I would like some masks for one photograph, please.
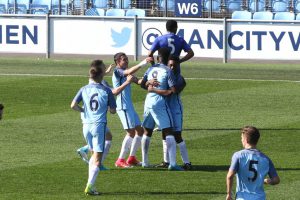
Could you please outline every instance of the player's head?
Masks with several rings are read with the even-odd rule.
[[[91,66],[89,72],[89,77],[96,82],[101,82],[103,78],[105,69],[105,66],[102,60],[94,60],[93,62],[92,60]]]
[[[242,141],[244,147],[246,144],[250,144],[251,145],[256,146],[260,137],[260,135],[259,131],[256,127],[252,126],[246,126],[241,129]]]
[[[166,23],[166,30],[169,32],[176,33],[178,28],[177,21],[173,20],[168,20]]]
[[[159,49],[158,50],[158,54],[157,58],[158,62],[163,64],[168,65],[168,61],[170,54],[170,50],[167,48],[161,48]]]
[[[180,63],[180,60],[178,56],[175,56],[171,54],[169,57],[168,66],[169,66],[171,70],[176,71],[177,71],[178,68]]]
[[[2,118],[3,111],[4,107],[3,104],[0,103],[0,121]]]
[[[123,69],[126,69],[127,68],[129,63],[128,58],[126,54],[122,52],[120,52],[114,55],[114,61],[117,66]]]

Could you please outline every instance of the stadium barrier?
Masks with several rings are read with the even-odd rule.
[[[202,58],[222,58],[224,63],[229,59],[288,60],[300,60],[299,51],[300,45],[299,20],[286,21],[284,20],[273,20],[269,21],[259,20],[214,19],[169,18],[131,17],[85,16],[28,15],[9,15],[0,15],[0,53],[22,53],[45,54],[47,58],[52,55],[58,54],[63,55],[77,54],[86,55],[111,55],[121,51],[133,56],[137,59],[142,56],[146,56],[149,49],[155,38],[165,33],[165,23],[167,19],[174,19],[178,21],[179,25],[178,35],[182,36],[191,46],[195,53],[195,57]]]

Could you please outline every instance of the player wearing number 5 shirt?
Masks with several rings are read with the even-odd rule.
[[[256,149],[256,145],[259,139],[260,135],[258,129],[252,126],[245,126],[241,131],[241,139],[244,149],[235,153],[232,158],[231,165],[228,172],[227,177],[227,195],[226,200],[230,200],[233,199],[232,190],[233,178],[236,173],[236,185],[236,195],[235,199],[240,200],[265,200],[266,196],[263,188],[263,184],[275,185],[279,183],[280,181],[279,177],[271,160],[263,153]],[[268,174],[268,178],[264,178],[267,176]]]

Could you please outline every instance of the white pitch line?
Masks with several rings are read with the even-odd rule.
[[[190,80],[208,80],[231,81],[254,81],[259,82],[257,81],[272,82],[285,82],[300,83],[300,81],[288,80],[280,80],[262,79],[241,79],[223,78],[193,78],[185,77],[185,79]],[[0,73],[0,76],[28,76],[45,77],[89,77],[86,75],[87,76],[81,75],[72,75],[68,74],[64,75],[46,74],[10,74]],[[110,77],[112,76],[108,76],[106,77]]]

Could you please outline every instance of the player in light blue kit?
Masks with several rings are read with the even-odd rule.
[[[143,167],[148,167],[149,165],[148,152],[150,143],[150,139],[152,135],[155,124],[160,127],[162,131],[163,137],[166,137],[166,143],[170,161],[169,170],[183,170],[178,166],[176,164],[176,142],[172,130],[173,123],[171,113],[166,101],[166,99],[164,91],[168,91],[175,92],[175,79],[174,75],[170,69],[167,65],[170,52],[168,48],[162,48],[158,50],[158,63],[149,68],[146,72],[141,82],[142,87],[148,87],[148,93],[145,100],[144,111],[144,119],[143,124],[144,130],[144,134],[142,142]],[[148,80],[153,80],[151,79],[155,79],[159,84],[155,86],[147,85]],[[152,90],[156,90],[155,92]]]
[[[108,109],[113,115],[116,111],[116,103],[113,95],[110,89],[106,87],[101,84],[104,74],[103,68],[98,67],[104,65],[102,60],[96,60],[91,63],[95,66],[91,66],[89,73],[91,78],[93,82],[83,87],[78,91],[71,104],[71,108],[82,113],[83,113],[82,121],[83,125],[83,134],[86,141],[92,153],[89,163],[89,172],[87,185],[84,191],[86,195],[99,195],[94,186],[99,170],[101,163],[102,154],[104,150],[105,140],[105,134],[107,119],[107,113]],[[78,104],[81,102],[83,103],[83,108]]]
[[[259,130],[252,126],[245,126],[241,131],[241,141],[243,145],[244,149],[235,153],[232,158],[231,164],[228,172],[226,181],[227,187],[227,193],[226,200],[232,200],[233,198],[232,192],[233,182],[233,178],[235,174],[237,179],[236,194],[235,199],[240,200],[265,200],[266,196],[263,188],[263,184],[275,185],[279,183],[280,181],[279,177],[272,162],[268,157],[258,150],[256,148],[260,135]],[[265,178],[268,174],[269,178]]]
[[[110,130],[107,125],[106,130],[105,146],[104,151],[102,157],[100,168],[101,171],[108,170],[103,164],[105,159],[109,152],[112,142],[112,134]],[[128,77],[127,75],[127,80],[120,86],[116,88],[113,88],[109,85],[107,81],[103,80],[100,83],[106,87],[111,89],[113,94],[116,95],[117,95],[124,90],[126,86],[130,84],[134,79],[134,77],[130,75]],[[78,154],[85,163],[89,164],[88,154],[89,150],[88,145],[82,147],[77,149],[77,152]],[[111,70],[114,65],[112,64],[106,69],[104,65],[100,66],[96,66],[98,67],[102,67],[105,72],[105,75],[107,75]],[[89,79],[89,83],[92,83],[93,81],[94,80]],[[92,62],[91,67],[95,66],[94,65]]]
[[[181,157],[183,162],[183,164],[182,168],[186,170],[191,170],[192,166],[190,161],[188,157],[188,153],[187,151],[186,144],[182,137],[183,115],[183,106],[181,100],[180,94],[183,89],[185,88],[186,84],[185,80],[184,79],[180,74],[178,70],[179,68],[179,57],[177,57],[173,55],[172,54],[169,58],[168,65],[172,71],[175,77],[175,92],[170,94],[166,97],[167,103],[170,108],[173,120],[173,126],[172,130],[173,130],[176,142],[180,150]],[[164,161],[160,164],[155,167],[158,167],[167,168],[169,164],[169,157],[167,152],[166,141],[164,137],[163,139],[163,145]]]
[[[141,123],[139,117],[134,108],[131,97],[131,83],[125,87],[125,88],[121,93],[117,95],[116,104],[117,102],[117,112],[122,124],[124,129],[127,133],[122,143],[121,150],[118,158],[115,164],[116,167],[125,168],[136,165],[140,165],[140,163],[136,157],[136,153],[137,149],[141,146],[141,141],[143,133],[143,128],[141,127]],[[132,75],[142,67],[147,65],[146,59],[137,65],[130,68],[128,68],[129,61],[127,55],[121,52],[114,55],[114,59],[116,66],[113,73],[112,80],[114,89],[123,84],[128,78],[128,76]],[[126,162],[125,158],[130,149],[129,157]],[[137,83],[138,79],[137,80],[136,76],[133,82]]]
[[[170,54],[175,56],[179,58],[182,51],[182,50],[186,52],[187,54],[183,57],[181,58],[179,62],[181,63],[186,61],[190,59],[194,56],[194,52],[191,48],[183,38],[176,35],[178,27],[177,22],[178,21],[172,20],[168,20],[166,23],[166,29],[168,33],[163,35],[156,38],[151,47],[148,53],[148,56],[153,57],[153,55],[158,49],[163,48],[169,48],[170,52]],[[180,66],[178,70],[179,75],[181,73]]]

